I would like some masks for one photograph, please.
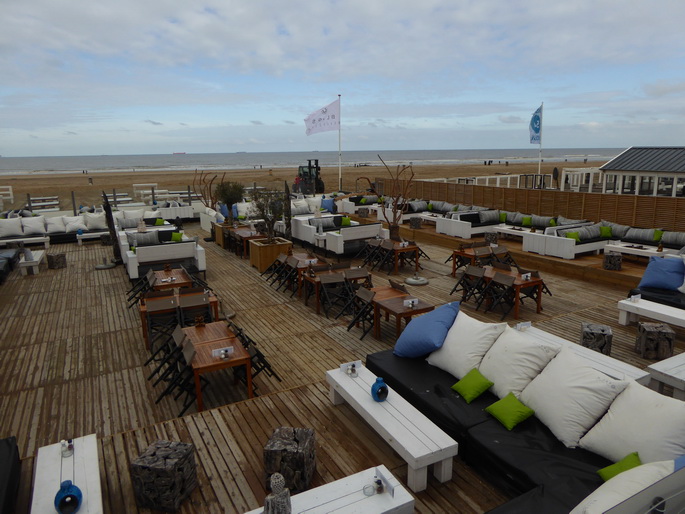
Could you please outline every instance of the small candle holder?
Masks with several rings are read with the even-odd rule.
[[[196,316],[194,321],[196,327],[200,328],[205,326],[204,316],[200,315],[198,316]]]
[[[172,270],[171,265],[170,263],[165,263],[163,269],[166,272],[170,272]]]

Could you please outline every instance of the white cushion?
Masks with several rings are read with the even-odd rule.
[[[143,218],[144,214],[144,209],[138,209],[134,210],[127,210],[123,211],[124,213],[124,218],[129,219],[139,218]]]
[[[21,218],[17,217],[18,218],[4,219],[0,219],[0,237],[21,236],[23,235],[22,225]]]
[[[65,232],[70,233],[77,232],[80,228],[80,230],[87,231],[88,229],[86,225],[82,216],[64,216],[63,218],[65,226]]]
[[[428,363],[446,371],[460,379],[471,370],[479,367],[484,355],[507,327],[506,323],[495,324],[482,322],[470,317],[461,309],[449,331],[441,348],[430,354],[427,358]]]
[[[511,392],[518,398],[521,392],[542,370],[560,350],[547,345],[529,336],[508,326],[484,356],[479,369],[482,375],[495,383],[490,390],[501,399]]]
[[[143,219],[144,218],[161,218],[162,216],[160,211],[144,211]]]
[[[309,197],[305,198],[305,202],[308,207],[309,212],[314,213],[320,210],[321,206],[321,202],[322,198],[320,196],[318,197]]]
[[[571,514],[601,514],[674,472],[674,461],[669,460],[645,464],[625,471],[607,481],[587,497],[571,511]]]
[[[685,402],[665,396],[632,381],[625,390],[617,397],[607,413],[580,441],[580,446],[614,461],[618,461],[629,453],[637,451],[643,463],[676,458],[685,453]]]
[[[534,410],[536,415],[566,447],[576,447],[580,439],[607,410],[616,396],[627,386],[627,382],[615,380],[594,369],[569,348],[563,348],[531,383],[523,389],[520,399],[524,404]],[[617,460],[637,449],[633,448],[620,456]]]
[[[46,233],[45,220],[44,216],[38,216],[36,217],[29,217],[19,218],[21,219],[24,235],[43,235]]]
[[[63,216],[59,216],[57,217],[50,217],[45,219],[46,225],[46,230],[48,234],[59,233],[66,233],[66,227],[64,221]]]
[[[114,220],[120,219],[124,219],[125,218],[124,211],[113,211],[112,214]]]
[[[94,214],[90,213],[83,213],[84,221],[89,230],[98,230],[107,229],[107,223],[105,213]]]

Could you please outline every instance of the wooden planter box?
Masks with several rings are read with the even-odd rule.
[[[267,269],[276,259],[280,253],[287,253],[292,246],[292,242],[283,238],[277,237],[274,243],[267,244],[265,239],[250,240],[250,262],[251,266],[256,267],[260,273]]]

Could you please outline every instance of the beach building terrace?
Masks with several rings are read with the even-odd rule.
[[[68,438],[97,433],[100,476],[105,512],[146,512],[135,505],[129,465],[148,445],[158,439],[178,440],[195,444],[199,484],[180,512],[242,512],[261,506],[266,494],[263,477],[263,446],[277,426],[313,427],[316,434],[317,468],[312,485],[319,486],[382,463],[406,485],[407,465],[347,404],[336,406],[329,400],[325,372],[342,364],[393,347],[395,323],[383,321],[380,341],[370,335],[360,340],[358,330],[346,331],[347,321],[316,314],[312,305],[305,307],[299,296],[272,289],[246,259],[242,259],[215,244],[200,240],[207,257],[207,280],[224,306],[236,311],[235,322],[253,338],[283,381],[261,374],[256,379],[258,397],[249,400],[242,384],[235,384],[231,371],[214,372],[204,396],[206,410],[197,414],[193,406],[184,417],[176,418],[180,406],[169,395],[156,405],[159,390],[146,379],[150,372],[138,312],[127,308],[126,291],[131,287],[123,266],[98,272],[94,267],[111,256],[111,248],[96,243],[52,245],[51,251],[66,254],[66,269],[41,269],[38,275],[24,277],[15,269],[0,288],[0,317],[3,321],[3,336],[0,342],[4,357],[0,365],[0,437],[17,436],[22,462],[18,512],[29,511],[36,449]],[[644,262],[627,262],[623,272],[603,272],[598,256],[585,256],[570,263],[523,253],[515,242],[506,243],[523,266],[545,269],[544,278],[554,296],[544,298],[544,310],[539,314],[528,304],[521,309],[522,319],[531,321],[536,327],[571,340],[580,336],[580,322],[585,321],[609,325],[614,333],[612,356],[643,369],[651,363],[634,352],[635,327],[618,325],[617,301],[624,298],[644,270]],[[414,494],[417,512],[484,512],[510,499],[455,457],[452,479],[442,484],[430,477],[427,490]],[[422,261],[421,275],[431,281],[425,286],[411,288],[418,298],[439,305],[456,299],[448,295],[455,282],[448,259],[456,242],[427,228],[404,233],[416,240],[431,259]],[[414,271],[402,268],[399,276],[373,272],[374,285],[386,285],[389,278],[405,279]],[[484,321],[499,321],[499,314],[484,314],[465,303],[467,314]],[[676,328],[676,354],[685,350],[685,331]],[[187,235],[207,236],[196,224],[186,224]],[[612,277],[604,282],[584,280],[600,274]]]

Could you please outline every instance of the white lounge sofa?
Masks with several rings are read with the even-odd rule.
[[[458,212],[454,213],[449,217],[436,218],[436,232],[452,236],[469,239],[477,235],[481,235],[488,232],[493,232],[496,225],[499,224],[499,211],[493,210],[476,212]]]
[[[367,240],[372,238],[379,237],[384,239],[389,237],[389,233],[388,229],[384,229],[381,223],[370,223],[372,224],[359,225],[347,227],[341,227],[339,231],[327,232],[325,241],[326,245],[326,250],[334,253],[340,255],[357,251],[357,247]]]
[[[140,277],[139,267],[146,264],[165,263],[183,261],[192,261],[192,264],[200,271],[206,271],[206,257],[204,248],[191,240],[175,243],[167,243],[156,245],[137,247],[135,251],[127,250],[122,256],[126,262],[127,271],[130,279],[136,279]]]

